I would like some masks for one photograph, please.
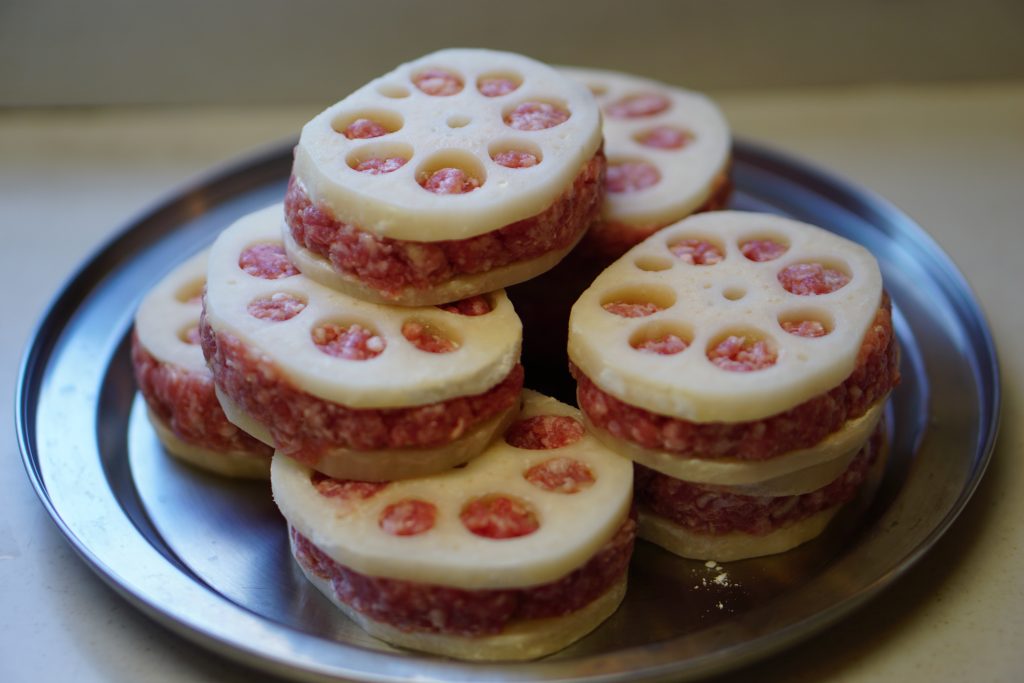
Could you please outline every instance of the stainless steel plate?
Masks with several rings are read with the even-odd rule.
[[[466,664],[396,651],[364,635],[305,583],[287,555],[285,530],[264,484],[226,482],[176,463],[165,456],[139,409],[126,347],[132,316],[142,294],[237,217],[282,198],[290,165],[291,145],[222,172],[130,224],[77,272],[41,323],[23,364],[17,399],[18,433],[26,467],[42,502],[75,549],[99,575],[141,609],[188,638],[251,665],[296,678],[393,681],[689,679],[735,667],[800,640],[842,616],[895,580],[939,538],[969,499],[985,469],[997,431],[999,392],[996,359],[988,327],[961,275],[924,232],[900,212],[871,194],[784,156],[745,142],[735,148],[735,208],[771,211],[821,225],[866,245],[878,257],[895,306],[904,380],[891,401],[892,450],[882,487],[872,502],[847,510],[821,538],[785,555],[729,564],[725,570],[675,558],[645,543],[638,544],[625,603],[613,618],[580,643],[543,661],[523,664]]]

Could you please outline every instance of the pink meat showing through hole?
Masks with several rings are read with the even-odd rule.
[[[475,499],[467,504],[460,514],[461,521],[470,532],[476,535],[497,540],[521,537],[534,532],[540,527],[534,511],[524,502],[504,495],[490,495]]]
[[[652,116],[668,109],[671,103],[667,97],[656,93],[646,93],[625,97],[609,105],[605,109],[606,114],[614,118],[634,118]]]
[[[543,415],[520,420],[510,426],[505,435],[506,442],[513,447],[534,450],[542,450],[560,448],[570,445],[580,440],[584,434],[583,425],[577,420],[569,416]]]
[[[426,94],[433,96],[452,96],[462,91],[463,84],[460,78],[453,73],[440,69],[430,69],[416,75],[412,80],[416,87]]]
[[[278,292],[268,296],[260,297],[248,303],[247,310],[249,314],[259,319],[277,322],[289,320],[303,311],[306,306],[305,302],[289,294]]]
[[[801,321],[785,321],[781,322],[781,327],[788,333],[796,336],[814,338],[824,336],[828,334],[828,330],[821,322],[812,320],[805,320]]]
[[[504,123],[514,129],[524,131],[533,131],[551,128],[567,121],[570,117],[570,113],[562,107],[544,102],[526,102],[516,107],[504,117]]]
[[[673,150],[680,149],[684,147],[694,140],[694,135],[690,132],[667,126],[660,126],[639,134],[635,139],[640,144],[654,149]]]
[[[509,168],[526,168],[534,166],[539,163],[537,156],[529,152],[514,150],[507,150],[494,155],[493,160],[500,165]]]
[[[432,504],[418,499],[407,499],[387,506],[381,513],[379,520],[379,526],[386,533],[398,536],[408,536],[417,535],[430,530],[435,524],[438,509]]]
[[[502,77],[487,77],[481,78],[478,82],[478,88],[480,93],[487,97],[495,97],[504,95],[514,91],[518,88],[518,84],[514,81],[510,79]]]
[[[708,241],[693,239],[686,239],[671,245],[670,250],[680,261],[693,265],[714,265],[724,260],[724,255],[718,247]]]
[[[480,187],[480,181],[460,169],[446,167],[422,175],[419,180],[419,184],[425,189],[436,194],[447,195],[462,194],[470,192]]]
[[[439,305],[438,308],[450,313],[471,316],[483,315],[491,312],[492,308],[487,298],[481,295],[477,295],[469,298],[446,304]]]
[[[784,288],[790,293],[803,296],[827,294],[839,290],[851,280],[846,274],[818,263],[802,263],[788,266],[778,274],[778,279]]]
[[[605,183],[608,192],[621,193],[636,192],[655,185],[660,181],[660,174],[656,167],[648,162],[637,161],[617,163],[608,165]]]
[[[290,262],[282,245],[278,244],[256,244],[243,251],[239,258],[239,267],[249,275],[263,279],[273,280],[298,275],[299,272]]]
[[[733,372],[751,372],[767,368],[775,364],[777,360],[777,355],[767,341],[739,335],[730,335],[709,350],[707,356],[712,363],[721,369]]]
[[[651,353],[661,355],[673,355],[681,352],[688,348],[688,343],[678,336],[673,334],[667,334],[661,336],[641,341],[633,345],[633,348],[646,353]]]
[[[197,325],[190,328],[185,332],[183,340],[188,344],[194,345],[198,345],[202,342],[198,325]]]
[[[370,119],[364,118],[359,118],[352,122],[344,129],[343,134],[347,139],[369,139],[379,137],[388,134],[390,131],[383,125]]]
[[[747,259],[757,262],[765,262],[777,259],[787,251],[787,246],[781,243],[768,239],[758,239],[746,241],[740,244],[740,251]]]
[[[328,323],[315,328],[312,332],[313,340],[320,350],[331,356],[348,360],[367,360],[375,357],[385,350],[386,342],[370,330],[358,324],[353,324],[346,327],[332,323]]]
[[[622,317],[633,318],[650,316],[664,309],[652,302],[610,302],[603,305],[604,309],[609,312]]]
[[[407,160],[401,157],[392,157],[384,158],[374,157],[359,162],[353,169],[359,172],[375,175],[390,173],[400,168],[405,164]]]
[[[524,475],[527,481],[544,490],[567,494],[576,493],[592,485],[596,480],[591,470],[586,464],[572,458],[558,457],[543,462],[530,468]]]
[[[419,350],[431,353],[447,353],[455,350],[459,347],[454,341],[438,333],[422,323],[409,321],[403,324],[402,331],[403,336]]]

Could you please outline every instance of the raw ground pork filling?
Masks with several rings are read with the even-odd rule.
[[[755,535],[763,535],[854,499],[880,452],[885,438],[881,424],[868,442],[842,474],[825,486],[806,494],[773,497],[745,495],[731,491],[728,487],[691,483],[671,477],[635,463],[635,487],[637,502],[641,507],[690,531],[701,534],[716,535],[737,532]]]
[[[140,390],[150,409],[182,441],[194,446],[224,453],[250,453],[255,457],[270,458],[273,450],[239,429],[227,420],[215,395],[213,377],[208,373],[196,373],[159,361],[149,353],[133,332],[131,339],[131,359]]]
[[[420,406],[383,409],[356,409],[321,399],[297,388],[284,378],[273,364],[232,335],[214,332],[204,314],[199,322],[203,350],[218,386],[247,414],[270,430],[278,450],[308,464],[313,464],[325,453],[337,448],[367,451],[386,449],[430,447],[449,443],[512,406],[519,400],[524,375],[522,366],[517,364],[502,381],[483,393]]]
[[[298,244],[329,260],[335,269],[385,294],[395,294],[406,288],[426,289],[459,276],[485,272],[506,265],[539,257],[550,252],[568,248],[584,233],[600,210],[606,162],[603,152],[599,150],[583,168],[569,188],[541,213],[480,235],[464,239],[427,242],[400,240],[377,236],[356,226],[338,221],[327,207],[314,203],[301,184],[291,177],[285,199],[285,217],[292,236]]]
[[[712,458],[729,457],[753,461],[770,459],[795,450],[811,447],[842,427],[847,421],[861,416],[873,405],[889,393],[899,383],[898,348],[891,322],[891,304],[886,296],[867,332],[858,353],[854,369],[848,378],[832,389],[782,413],[759,420],[735,423],[697,423],[653,413],[626,403],[603,391],[574,365],[570,367],[578,382],[578,397],[580,408],[594,424],[617,438],[651,449],[664,451],[684,457]]]
[[[297,561],[309,572],[330,582],[338,599],[369,618],[405,631],[429,632],[463,636],[485,636],[499,633],[512,622],[563,616],[581,609],[605,593],[625,575],[632,552],[636,531],[635,515],[631,515],[587,563],[558,580],[542,585],[522,588],[471,590],[364,575],[333,560],[292,527],[291,532]]]

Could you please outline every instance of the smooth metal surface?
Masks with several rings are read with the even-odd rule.
[[[720,570],[677,558],[639,542],[625,604],[611,619],[585,640],[543,661],[523,664],[465,664],[396,651],[365,635],[302,580],[287,554],[285,531],[264,483],[230,483],[180,465],[163,454],[139,407],[126,349],[134,309],[144,292],[238,216],[281,199],[290,165],[291,145],[221,173],[137,220],[95,255],[69,283],[41,324],[23,365],[17,401],[18,432],[26,468],[44,505],[68,540],[101,577],[148,614],[196,642],[263,670],[305,680],[528,681],[686,680],[733,668],[793,643],[825,627],[889,585],[939,538],[969,499],[985,469],[996,436],[999,401],[998,370],[989,330],[963,278],[925,233],[897,210],[866,192],[791,159],[744,142],[735,148],[736,208],[772,211],[821,225],[867,245],[879,259],[897,313],[895,320],[903,351],[903,382],[890,403],[892,449],[885,478],[875,500],[845,511],[821,538],[782,556],[730,563],[723,581]]]

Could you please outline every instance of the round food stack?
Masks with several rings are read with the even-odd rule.
[[[298,272],[287,258],[281,237],[282,205],[276,205],[246,216],[223,232],[211,248],[201,331],[203,351],[216,381],[218,396],[230,420],[267,444],[323,473],[337,478],[380,481],[421,476],[459,465],[480,453],[517,414],[524,373],[519,363],[522,325],[502,291],[440,307],[406,308],[369,303],[324,286]]]
[[[206,365],[199,343],[198,326],[201,312],[207,257],[205,250],[173,270],[148,293],[137,310],[131,344],[131,358],[136,381],[147,404],[149,419],[166,450],[184,461],[213,472],[229,476],[268,478],[272,449],[243,432],[227,420],[217,400],[212,375]]]
[[[293,556],[311,582],[370,634],[396,645],[464,659],[531,659],[559,650],[592,630],[615,610],[623,596],[636,526],[631,516],[632,466],[585,432],[577,410],[527,390],[521,419],[482,455],[463,467],[421,479],[372,484],[326,478],[292,459],[275,456],[272,467],[272,493],[289,526]]]
[[[642,536],[688,558],[727,560],[780,552],[816,536],[844,502],[852,499],[881,450],[880,420],[886,397],[898,381],[898,348],[877,262],[864,248],[822,229],[777,216],[738,212],[714,212],[691,217],[650,237],[609,267],[579,299],[571,313],[568,352],[578,384],[578,402],[589,424],[603,442],[636,461]]]
[[[411,305],[430,305],[462,299],[520,282],[551,268],[577,243],[600,209],[605,165],[600,114],[589,90],[548,66],[516,54],[475,49],[453,49],[437,52],[403,65],[360,88],[310,121],[302,130],[286,200],[285,244],[291,259],[304,274],[328,286],[369,301]]]
[[[701,94],[640,77],[609,71],[565,67],[562,73],[587,86],[594,94],[603,113],[603,130],[608,166],[605,186],[607,191],[600,220],[593,225],[585,240],[587,248],[606,258],[616,258],[657,230],[698,212],[725,208],[731,191],[729,172],[731,153],[731,136],[727,121],[713,102]]]

